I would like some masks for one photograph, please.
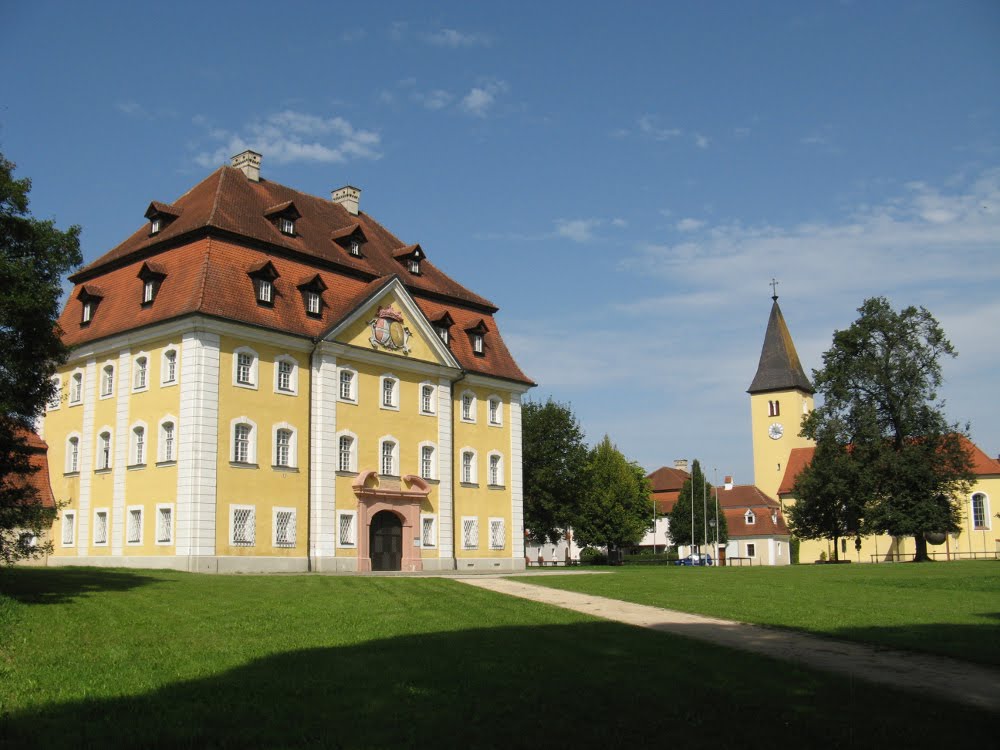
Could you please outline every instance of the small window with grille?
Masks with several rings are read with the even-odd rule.
[[[338,515],[338,544],[342,546],[356,546],[356,532],[355,528],[356,520],[356,515],[352,512],[340,512]]]
[[[478,549],[478,518],[472,517],[463,517],[462,522],[462,533],[463,549],[470,550]]]
[[[294,547],[296,543],[296,513],[295,509],[287,508],[274,508],[274,546],[279,547]]]
[[[490,550],[501,550],[505,548],[505,520],[502,518],[490,518]]]
[[[421,516],[421,538],[423,547],[436,547],[436,519],[432,516]]]
[[[75,531],[76,511],[65,511],[63,515],[62,532],[62,538],[61,536],[62,545],[67,547],[75,545]]]
[[[254,506],[242,505],[232,505],[231,510],[231,545],[250,547],[255,545],[255,511]]]
[[[172,536],[173,528],[173,510],[172,506],[166,505],[157,506],[156,533],[156,540],[157,544],[171,544],[173,540]]]
[[[108,542],[108,510],[98,510],[95,512],[94,529],[94,544],[97,546],[106,546]]]
[[[139,545],[142,541],[142,533],[143,509],[140,507],[129,507],[127,514],[127,527],[126,542],[130,545]]]

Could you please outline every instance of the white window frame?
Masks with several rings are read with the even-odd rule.
[[[125,542],[127,546],[135,547],[143,545],[144,535],[144,525],[145,519],[144,506],[140,505],[130,505],[126,507],[125,524]],[[139,522],[138,527],[138,540],[132,540],[130,536],[130,531],[132,528],[132,517],[137,510]]]
[[[449,343],[450,335],[449,328],[445,326],[435,326],[436,331],[439,338],[446,347]]]
[[[176,463],[178,450],[178,420],[173,415],[169,414],[161,418],[158,423],[158,428],[157,463]],[[166,455],[166,436],[167,432],[165,428],[166,424],[172,424],[173,441],[171,456]]]
[[[242,346],[235,349],[232,356],[232,384],[236,387],[254,390],[258,390],[258,382],[259,356],[257,352],[251,348],[246,346]],[[249,382],[241,382],[239,378],[240,364],[240,354],[245,354],[250,356],[249,375]]]
[[[460,397],[459,408],[460,420],[465,423],[477,423],[477,418],[478,400],[475,392],[468,390],[464,390]],[[471,399],[468,410],[466,410],[466,400],[468,396]]]
[[[756,521],[756,516],[752,510],[748,509],[744,515],[745,521],[747,525],[755,525]]]
[[[505,518],[501,517],[491,517],[488,519],[489,525],[489,549],[495,551],[506,549],[506,525]],[[495,525],[499,525],[500,529],[501,542],[498,546],[494,542],[494,531]]]
[[[112,399],[115,395],[115,365],[113,361],[108,361],[102,367],[100,373],[100,383],[99,400]]]
[[[746,557],[753,559],[756,559],[756,542],[746,542],[745,547]]]
[[[488,486],[495,487],[505,487],[504,459],[503,454],[495,450],[489,452],[487,462],[487,474]],[[497,460],[496,471],[496,476],[494,477],[493,473],[494,467],[493,462],[495,458]],[[496,479],[500,481],[494,481]]]
[[[298,467],[297,456],[297,429],[285,421],[272,425],[272,466],[276,469],[294,469]],[[287,464],[278,464],[278,443],[279,431],[283,430],[289,432],[289,455]]]
[[[144,392],[149,389],[150,379],[150,355],[146,352],[139,352],[132,358],[132,392]],[[143,380],[141,386],[138,381],[140,370],[143,375]],[[145,363],[140,367],[140,362]]]
[[[273,304],[274,300],[274,285],[273,280],[257,276],[254,280],[254,286],[255,298],[258,303]]]
[[[94,509],[94,514],[93,527],[94,531],[93,536],[93,545],[96,547],[105,547],[109,546],[110,533],[110,513],[109,508],[104,507]],[[97,520],[100,515],[104,515],[104,537],[103,541],[99,541],[98,534],[99,525]]]
[[[357,511],[349,510],[338,510],[336,516],[336,538],[338,547],[351,548],[356,548],[358,536],[357,519]],[[351,519],[349,531],[349,540],[345,541],[341,534],[342,526],[341,518],[348,515]]]
[[[159,217],[153,217],[150,222],[150,234],[156,234],[160,232],[162,228],[162,219]]]
[[[478,516],[462,516],[461,520],[462,550],[479,550],[479,537]],[[466,522],[471,522],[474,533],[474,540],[470,543],[466,533]]]
[[[356,257],[360,257],[361,253],[361,242],[357,239],[351,239],[349,243],[349,255]]]
[[[144,305],[153,302],[155,295],[155,281],[152,277],[143,279],[142,304]]]
[[[289,549],[297,546],[297,509],[292,507],[272,507],[272,546],[276,548]],[[291,530],[290,539],[279,540],[278,535],[279,528],[278,521],[278,515],[288,512],[291,516],[288,527]]]
[[[969,498],[969,517],[973,531],[987,531],[991,530],[991,526],[990,503],[988,494],[980,490],[976,490]],[[984,525],[977,527],[974,513],[975,503],[975,499],[978,495],[983,498],[983,511]]]
[[[419,383],[419,414],[431,416],[436,415],[437,386],[431,382],[426,381]],[[429,388],[429,408],[424,408],[428,405],[425,393]]]
[[[257,453],[258,431],[256,423],[248,417],[245,415],[232,419],[230,423],[230,454],[229,452],[230,462],[239,466],[253,465],[257,465]],[[251,428],[248,438],[248,449],[246,461],[238,461],[236,458],[237,454],[236,449],[236,430],[238,425],[247,425]]]
[[[320,315],[322,311],[322,296],[320,292],[306,289],[305,293],[306,303],[306,312],[310,315]]]
[[[155,541],[156,546],[170,546],[174,544],[174,534],[175,512],[173,503],[157,503],[156,508]],[[170,519],[167,530],[168,532],[167,539],[161,539],[161,531],[163,527],[161,520],[163,511],[168,511]]]
[[[46,412],[54,411],[59,409],[61,405],[62,391],[62,379],[60,375],[56,375],[51,378],[51,382],[54,386],[52,395],[51,395],[46,404]]]
[[[391,373],[387,373],[380,376],[379,385],[379,405],[381,409],[388,410],[399,411],[400,407],[400,379]],[[385,400],[386,392],[386,384],[391,380],[391,388],[388,392],[392,402],[388,405]]]
[[[338,472],[347,473],[357,473],[358,459],[358,438],[356,434],[348,430],[342,430],[336,434],[337,442],[336,441],[337,461],[336,465]],[[341,463],[341,441],[344,437],[351,441],[348,453],[348,469],[343,469]]]
[[[437,547],[438,539],[438,527],[436,514],[428,514],[420,513],[420,531],[421,547],[425,549],[433,549]],[[428,538],[425,527],[429,521],[431,528],[430,540],[428,542]]]
[[[472,346],[474,354],[480,355],[484,353],[484,335],[476,333],[478,334],[473,334],[472,341]]]
[[[114,432],[110,426],[104,425],[97,431],[96,440],[95,463],[95,471],[110,471],[114,465]],[[105,458],[103,442],[107,442],[106,464],[101,461]],[[106,441],[104,441],[103,435],[108,436]]]
[[[230,546],[251,548],[256,546],[256,506],[248,504],[229,504],[229,542]],[[249,515],[250,528],[251,536],[249,541],[236,539],[236,518],[237,512],[248,511]]]
[[[279,229],[284,235],[294,236],[295,232],[295,221],[287,217],[279,217],[278,224],[279,222]]]
[[[402,476],[400,461],[400,441],[391,435],[386,435],[379,438],[378,443],[378,472],[380,476]],[[393,471],[389,473],[383,472],[385,455],[384,452],[384,446],[388,443],[392,443],[391,457],[392,467]]]
[[[430,441],[424,441],[418,444],[418,453],[417,458],[418,474],[422,479],[433,480],[438,479],[438,452],[436,444]],[[430,461],[430,469],[429,476],[424,476],[424,453],[425,449],[431,450]]]
[[[338,401],[349,403],[358,403],[358,383],[359,375],[356,369],[349,367],[343,366],[338,368],[337,379],[337,387]],[[348,389],[350,396],[343,396],[343,387],[344,383],[343,378],[345,374],[350,374],[350,381]]]
[[[128,467],[134,467],[145,466],[148,462],[150,446],[150,437],[148,428],[146,422],[140,420],[130,424],[129,433],[129,450]],[[141,430],[143,438],[142,442],[143,454],[140,458],[138,454],[139,438],[138,430]]]
[[[77,514],[76,510],[65,510],[62,515],[61,542],[61,547],[76,547],[77,518]],[[70,533],[67,536],[67,526]]]
[[[180,367],[179,349],[176,345],[170,344],[163,352],[161,356],[161,376],[160,385],[163,387],[171,387],[179,384]],[[167,379],[169,368],[169,355],[173,353],[173,363],[174,375],[173,379]]]
[[[79,432],[71,432],[66,439],[66,452],[64,464],[64,474],[79,474],[80,470],[80,451],[81,437]],[[75,458],[74,455],[74,444],[75,446]]]
[[[504,419],[503,414],[503,400],[499,395],[493,394],[487,398],[487,422],[490,427],[502,427]],[[497,405],[494,412],[494,405]]]
[[[70,379],[69,405],[72,406],[80,405],[83,400],[83,386],[84,374],[82,370],[78,369],[71,374]]]
[[[298,396],[298,389],[299,367],[298,362],[291,354],[283,354],[276,357],[273,366],[273,389],[275,393],[283,395],[294,396]],[[285,389],[280,388],[280,365],[283,363],[289,364],[291,368],[289,375],[289,387]]]
[[[82,309],[82,323],[86,324],[87,323],[91,322],[93,315],[93,303],[89,300],[83,302]]]
[[[473,448],[469,446],[464,446],[459,452],[460,485],[478,485],[478,452]],[[466,472],[465,458],[467,454],[471,456],[470,470],[468,476]]]

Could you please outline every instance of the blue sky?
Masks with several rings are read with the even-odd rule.
[[[0,62],[7,73],[0,87],[0,150],[33,180],[34,215],[82,225],[84,257],[91,261],[140,226],[149,200],[171,201],[245,146],[263,152],[263,176],[320,196],[348,182],[362,188],[361,207],[409,243],[419,242],[434,263],[499,306],[503,337],[526,372],[540,384],[533,396],[570,402],[593,443],[607,432],[625,453],[651,470],[683,456],[748,483],[753,479],[747,388],[757,365],[775,276],[784,313],[806,368],[817,367],[835,329],[849,326],[865,296],[886,295],[897,305],[925,305],[940,320],[960,354],[944,364],[949,418],[971,423],[973,438],[992,456],[1000,452],[1000,21],[997,2],[422,3],[174,3],[154,9],[133,3],[51,3],[0,4]]]

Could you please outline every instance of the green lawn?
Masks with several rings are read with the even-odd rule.
[[[943,744],[990,744],[997,716],[915,695],[905,694],[761,658],[498,595],[444,579],[299,576],[205,576],[168,572],[77,569],[0,570],[0,747],[416,747],[611,747],[662,744],[772,747],[794,741],[805,747],[862,746],[938,747]],[[640,581],[628,571],[614,579]]]
[[[609,575],[535,577],[530,582],[552,587],[746,622],[791,628],[829,636],[951,656],[1000,666],[1000,563],[992,560],[939,563],[880,565],[807,565],[783,567],[725,568],[697,568],[672,566],[603,568]]]

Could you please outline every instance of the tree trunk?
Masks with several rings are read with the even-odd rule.
[[[927,542],[923,534],[919,532],[914,535],[915,547],[915,551],[914,562],[926,562],[931,561],[927,551]]]
[[[838,545],[839,537],[835,534],[833,538],[834,543],[833,548],[833,553],[831,557],[831,561],[835,562],[839,561],[839,550]]]

